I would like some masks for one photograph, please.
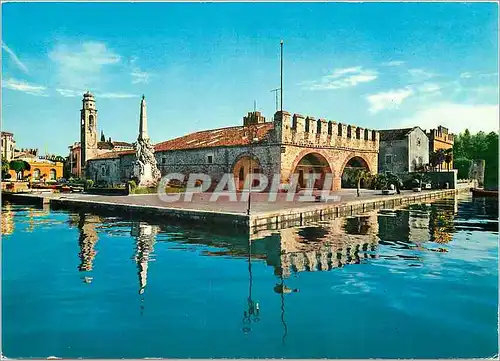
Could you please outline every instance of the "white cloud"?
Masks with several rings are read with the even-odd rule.
[[[487,132],[499,130],[499,105],[490,105],[480,104],[476,105],[447,103],[440,103],[428,106],[424,109],[417,111],[414,115],[403,120],[400,125],[403,126],[414,126],[418,125],[424,129],[430,129],[442,125],[448,128],[454,133],[458,133],[467,128],[473,133],[477,132],[481,130]]]
[[[413,80],[417,82],[425,81],[436,76],[436,74],[430,72],[423,69],[417,68],[413,68],[408,70],[408,72]]]
[[[132,70],[130,74],[132,78],[132,84],[147,84],[149,81],[149,79],[152,74],[141,70],[137,63],[138,58],[136,57],[132,57],[130,61],[131,67],[132,65]]]
[[[37,96],[47,96],[46,92],[45,94],[46,87],[38,85],[31,84],[21,80],[17,80],[10,78],[12,79],[2,80],[2,87],[13,90],[18,91]]]
[[[57,88],[56,91],[61,95],[65,97],[76,97],[83,96],[84,92],[85,91],[78,91],[69,89],[65,89]]]
[[[413,90],[409,88],[393,90],[370,95],[369,94],[366,98],[370,105],[369,111],[373,114],[383,110],[394,109],[398,108],[404,100],[413,94]]]
[[[28,69],[25,65],[18,57],[12,49],[10,49],[2,40],[2,49],[4,49],[9,55],[12,60],[18,67],[20,69],[25,73],[28,74]]]
[[[98,98],[118,99],[123,98],[132,98],[137,97],[139,96],[134,94],[120,93],[101,93],[94,95]]]
[[[384,66],[394,67],[403,65],[406,62],[402,61],[391,61],[387,62],[381,64]]]
[[[324,76],[318,81],[304,82],[303,85],[306,85],[306,89],[311,90],[326,90],[352,87],[362,83],[370,82],[378,78],[378,74],[375,70],[365,69],[359,66],[356,67],[342,68],[333,70],[331,74]]]
[[[87,42],[75,45],[59,44],[55,46],[49,54],[49,58],[57,64],[57,73],[59,85],[62,85],[77,88],[89,88],[103,82],[103,68],[111,66],[120,62],[121,57],[106,46],[106,44],[99,42]]]
[[[460,74],[460,78],[471,78],[473,74],[469,72],[465,72]]]
[[[132,77],[132,84],[137,84],[148,83],[151,75],[150,73],[141,71],[139,68],[135,68],[130,74]]]
[[[427,93],[435,93],[440,91],[441,90],[441,86],[435,83],[424,83],[418,87],[418,91],[420,92]]]

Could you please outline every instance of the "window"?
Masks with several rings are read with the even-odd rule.
[[[386,155],[385,158],[385,163],[387,164],[391,164],[392,162],[392,155]]]
[[[421,144],[421,139],[419,138],[418,137],[416,142],[417,146],[420,146]]]
[[[166,158],[162,158],[162,164],[166,164]]]
[[[213,155],[208,155],[207,158],[207,162],[208,164],[212,164],[213,162]]]

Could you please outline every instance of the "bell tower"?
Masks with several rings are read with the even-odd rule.
[[[94,96],[88,91],[83,96],[81,114],[81,159],[81,163],[82,175],[85,175],[86,163],[88,159],[91,159],[97,156],[97,113]]]

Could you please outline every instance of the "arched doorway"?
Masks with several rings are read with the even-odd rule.
[[[244,188],[246,178],[250,172],[253,174],[257,174],[262,172],[262,168],[257,158],[247,155],[239,158],[236,162],[233,167],[233,174],[235,181],[237,191]],[[258,185],[258,180],[254,180],[253,186]]]
[[[359,170],[364,170],[370,173],[370,169],[367,162],[361,157],[356,156],[349,159],[345,165],[342,172],[341,181],[341,188],[357,188],[357,175]],[[363,178],[360,185],[362,189],[366,186],[366,182]]]
[[[298,185],[302,188],[310,188],[323,189],[326,175],[332,173],[331,167],[325,157],[318,153],[308,153],[299,160],[292,174],[298,174]]]

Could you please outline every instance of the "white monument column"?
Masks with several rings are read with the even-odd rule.
[[[156,159],[154,156],[154,147],[151,145],[147,130],[147,118],[146,103],[144,95],[142,97],[141,104],[139,128],[139,133],[136,146],[136,162],[134,166],[134,175],[138,180],[138,186],[144,186],[148,187],[155,186],[162,175],[158,169]]]

